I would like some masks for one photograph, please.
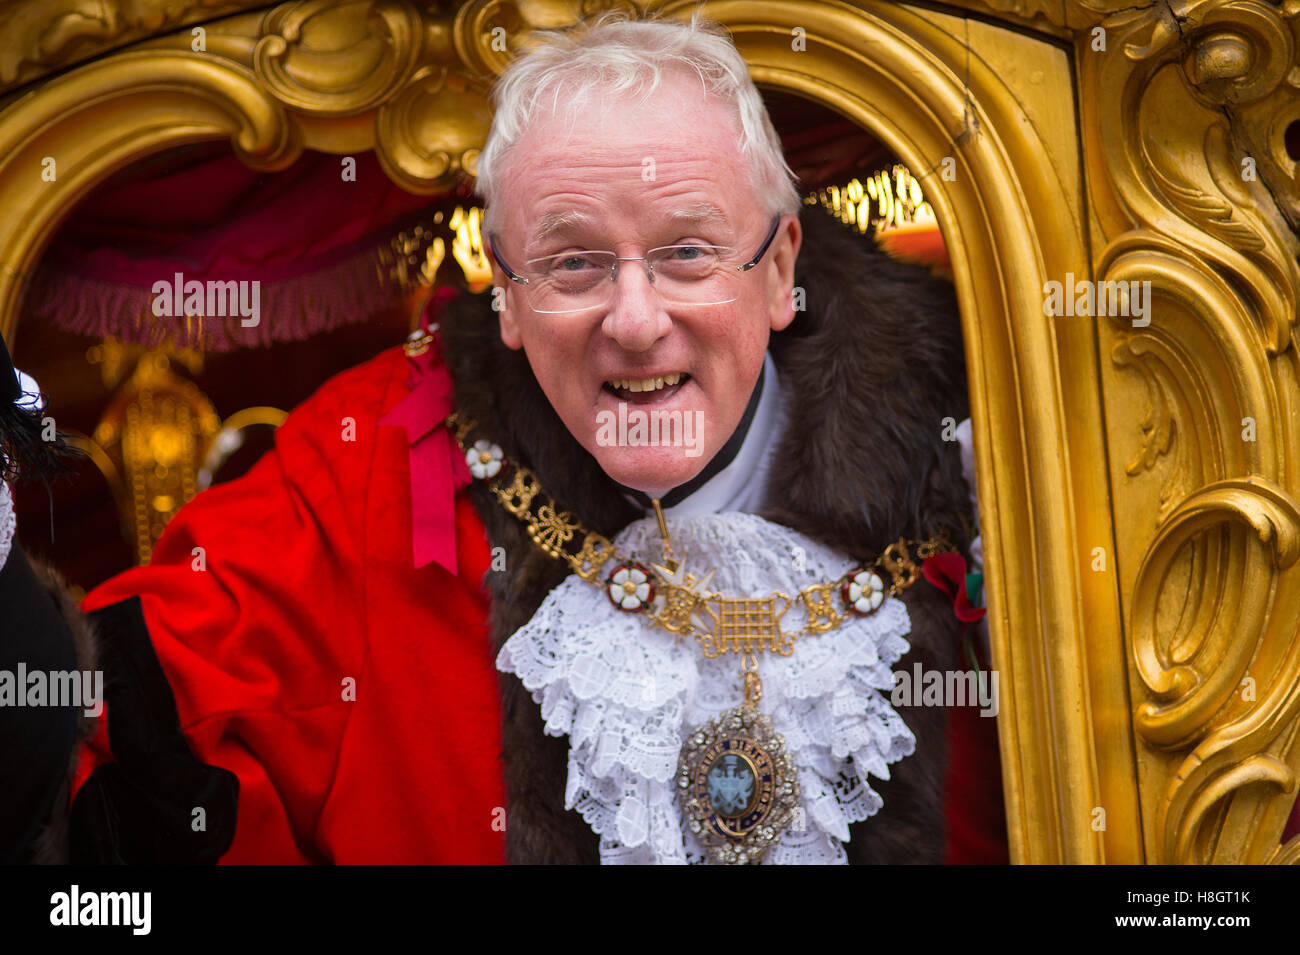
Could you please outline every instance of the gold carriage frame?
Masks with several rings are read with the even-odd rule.
[[[1286,126],[1300,118],[1297,7],[1249,0],[954,0],[942,7],[830,0],[677,1],[655,6],[676,17],[698,8],[730,28],[758,83],[821,102],[873,132],[920,176],[947,243],[962,311],[972,399],[993,653],[1003,689],[999,727],[1012,857],[1015,862],[1297,862],[1300,840],[1278,844],[1294,799],[1300,751],[1300,538],[1297,350],[1297,167],[1284,148]],[[433,193],[473,166],[491,115],[484,88],[533,29],[566,25],[580,6],[543,0],[227,2],[208,0],[15,0],[0,11],[0,328],[12,341],[25,282],[63,218],[98,181],[164,147],[224,138],[254,168],[283,169],[306,148],[344,155],[374,149],[386,172],[406,190]],[[1044,283],[1066,279],[1151,282],[1151,320],[1045,316]],[[585,1],[583,12],[630,4]],[[45,157],[55,158],[56,179],[44,181]]]

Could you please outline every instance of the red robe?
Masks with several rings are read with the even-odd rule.
[[[152,641],[174,692],[182,729],[199,760],[233,771],[240,780],[237,832],[225,863],[290,862],[496,863],[504,861],[505,806],[497,680],[486,622],[490,599],[481,585],[491,561],[485,530],[463,490],[455,498],[457,576],[435,563],[414,568],[409,443],[403,428],[378,424],[408,393],[409,365],[395,348],[331,380],[292,414],[276,434],[275,447],[244,477],[201,493],[176,515],[157,544],[150,565],[125,572],[92,591],[83,602],[87,612],[139,594]],[[995,744],[990,748],[994,720],[950,721],[954,758],[949,780],[949,861],[1005,861]],[[109,754],[103,722],[100,734],[78,771],[78,787]],[[877,824],[888,825],[888,805]]]
[[[503,862],[504,801],[496,676],[486,625],[488,599],[480,584],[491,560],[483,528],[463,491],[456,500],[458,578],[435,564],[413,569],[408,444],[404,430],[376,424],[405,394],[409,368],[399,348],[336,377],[292,414],[276,434],[276,446],[245,477],[201,493],[176,515],[157,544],[151,565],[126,571],[89,593],[82,607],[88,611],[139,594],[153,644],[174,692],[183,731],[199,760],[234,771],[240,782],[237,836],[223,862]],[[102,731],[94,758],[83,760],[78,785],[107,753]],[[195,570],[194,547],[202,547],[206,570]],[[344,440],[346,417],[355,421],[355,440]]]

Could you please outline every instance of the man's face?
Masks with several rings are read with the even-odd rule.
[[[642,257],[651,249],[684,243],[736,248],[736,257],[719,280],[727,291],[708,300],[727,304],[666,304],[640,261],[621,262],[608,305],[557,314],[533,311],[524,287],[510,281],[494,263],[494,282],[506,292],[500,319],[501,336],[508,348],[523,348],[537,380],[564,424],[613,480],[656,497],[696,476],[737,428],[760,373],[771,331],[784,329],[793,318],[793,270],[801,235],[797,217],[786,216],[760,265],[745,273],[734,269],[757,253],[773,222],[757,200],[738,146],[738,124],[720,102],[706,95],[697,76],[670,75],[646,102],[594,100],[577,121],[540,116],[514,148],[503,178],[497,244],[503,258],[517,273],[535,258],[584,250],[609,250],[621,257]],[[699,426],[696,447],[645,445],[609,440],[622,402],[627,413],[678,412]]]

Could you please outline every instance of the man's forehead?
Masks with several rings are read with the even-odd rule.
[[[570,166],[597,170],[640,165],[644,157],[654,157],[659,164],[713,162],[721,156],[727,162],[740,146],[741,128],[733,107],[703,89],[697,77],[669,75],[654,92],[614,94],[606,97],[589,94],[576,101],[543,97],[538,110],[530,116],[514,147],[515,159],[525,155],[531,168],[549,173],[563,172]]]
[[[725,112],[684,111],[678,120],[658,110],[609,114],[599,119],[586,115],[572,122],[548,119],[537,120],[524,131],[515,147],[516,154],[531,157],[533,166],[550,171],[563,171],[570,166],[594,169],[639,166],[645,157],[654,157],[657,162],[687,165],[715,161],[722,157],[729,161],[739,154],[741,134],[739,124]]]
[[[578,209],[568,209],[558,212],[545,212],[539,216],[532,238],[539,241],[558,233],[594,230],[600,226],[599,216]],[[726,213],[714,203],[706,201],[695,201],[665,208],[655,219],[669,225],[725,224],[728,220]]]
[[[722,100],[703,91],[698,78],[671,76],[650,96],[616,96],[586,104],[590,107],[574,111],[539,111],[514,147],[502,178],[500,199],[506,207],[506,230],[530,247],[556,235],[598,236],[615,231],[621,236],[700,224],[734,225],[754,200],[741,148],[739,123]]]

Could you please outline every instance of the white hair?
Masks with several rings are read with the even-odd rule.
[[[689,22],[665,19],[631,20],[617,12],[565,31],[545,31],[531,34],[529,49],[509,64],[493,89],[494,119],[477,164],[477,191],[485,202],[485,230],[495,228],[499,214],[500,182],[513,147],[526,132],[530,119],[542,113],[542,98],[550,94],[552,112],[567,111],[574,121],[594,91],[600,102],[623,94],[647,98],[669,71],[695,71],[707,92],[729,106],[738,122],[740,150],[759,201],[770,215],[798,213],[801,204],[795,177],[784,158],[781,143],[741,55],[723,29],[696,16]]]

